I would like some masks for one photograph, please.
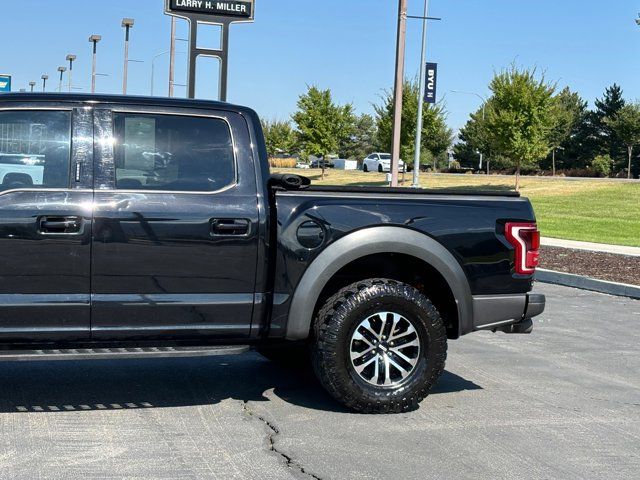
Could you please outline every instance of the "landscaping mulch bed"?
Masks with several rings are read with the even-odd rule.
[[[640,257],[586,251],[544,246],[541,249],[541,268],[561,272],[579,275],[597,279],[640,286]]]

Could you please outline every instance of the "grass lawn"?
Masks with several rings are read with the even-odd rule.
[[[640,246],[640,182],[629,183],[603,180],[574,180],[531,177],[522,177],[521,193],[530,199],[534,207],[543,236],[557,238],[633,246]],[[513,188],[514,182],[513,178],[501,176],[459,175],[441,175],[421,174],[421,186],[428,188],[452,188],[472,192],[477,189],[509,190]],[[350,171],[328,170],[323,181],[320,170],[302,170],[274,169],[274,173],[282,173],[286,172],[300,174],[311,178],[314,184],[323,185],[362,185],[377,186],[386,185],[385,174]],[[411,172],[406,177],[406,186],[411,184]]]

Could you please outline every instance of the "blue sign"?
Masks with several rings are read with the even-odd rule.
[[[437,85],[437,81],[438,63],[426,63],[426,83],[425,96],[424,101],[429,104],[436,104]]]
[[[0,93],[6,93],[11,92],[11,81],[12,77],[8,75],[0,75]]]

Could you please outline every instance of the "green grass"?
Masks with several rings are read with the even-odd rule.
[[[628,183],[613,181],[591,180],[573,180],[532,177],[522,177],[521,194],[529,198],[534,206],[542,234],[547,237],[640,247],[640,182]],[[508,190],[513,188],[514,182],[511,177],[471,175],[439,175],[421,174],[421,185],[430,188],[452,188],[470,192],[480,189]],[[288,172],[309,176],[316,185],[386,185],[384,174],[329,170],[323,181],[320,170],[288,170],[278,169],[277,172]],[[411,174],[406,174],[406,185],[411,184]]]

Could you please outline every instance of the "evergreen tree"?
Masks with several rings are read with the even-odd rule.
[[[354,125],[354,130],[352,135],[345,140],[339,149],[340,155],[343,158],[362,160],[374,151],[377,132],[376,122],[372,115],[364,114],[356,118]]]
[[[607,88],[602,99],[597,99],[595,103],[596,107],[592,121],[594,125],[599,153],[611,155],[619,169],[623,168],[626,164],[626,146],[613,129],[608,121],[614,119],[626,103],[623,97],[623,92],[620,86],[615,84]]]
[[[446,117],[443,107],[435,105],[424,104],[423,115],[422,148],[421,163],[426,163],[444,155],[452,142],[453,133],[446,123]],[[403,95],[403,106],[402,115],[401,148],[400,157],[408,165],[413,165],[414,157],[417,122],[419,86],[417,81],[405,80]],[[392,91],[386,91],[382,98],[382,103],[375,106],[377,127],[378,131],[377,138],[377,149],[381,151],[390,152],[392,145],[394,101],[394,95]]]

